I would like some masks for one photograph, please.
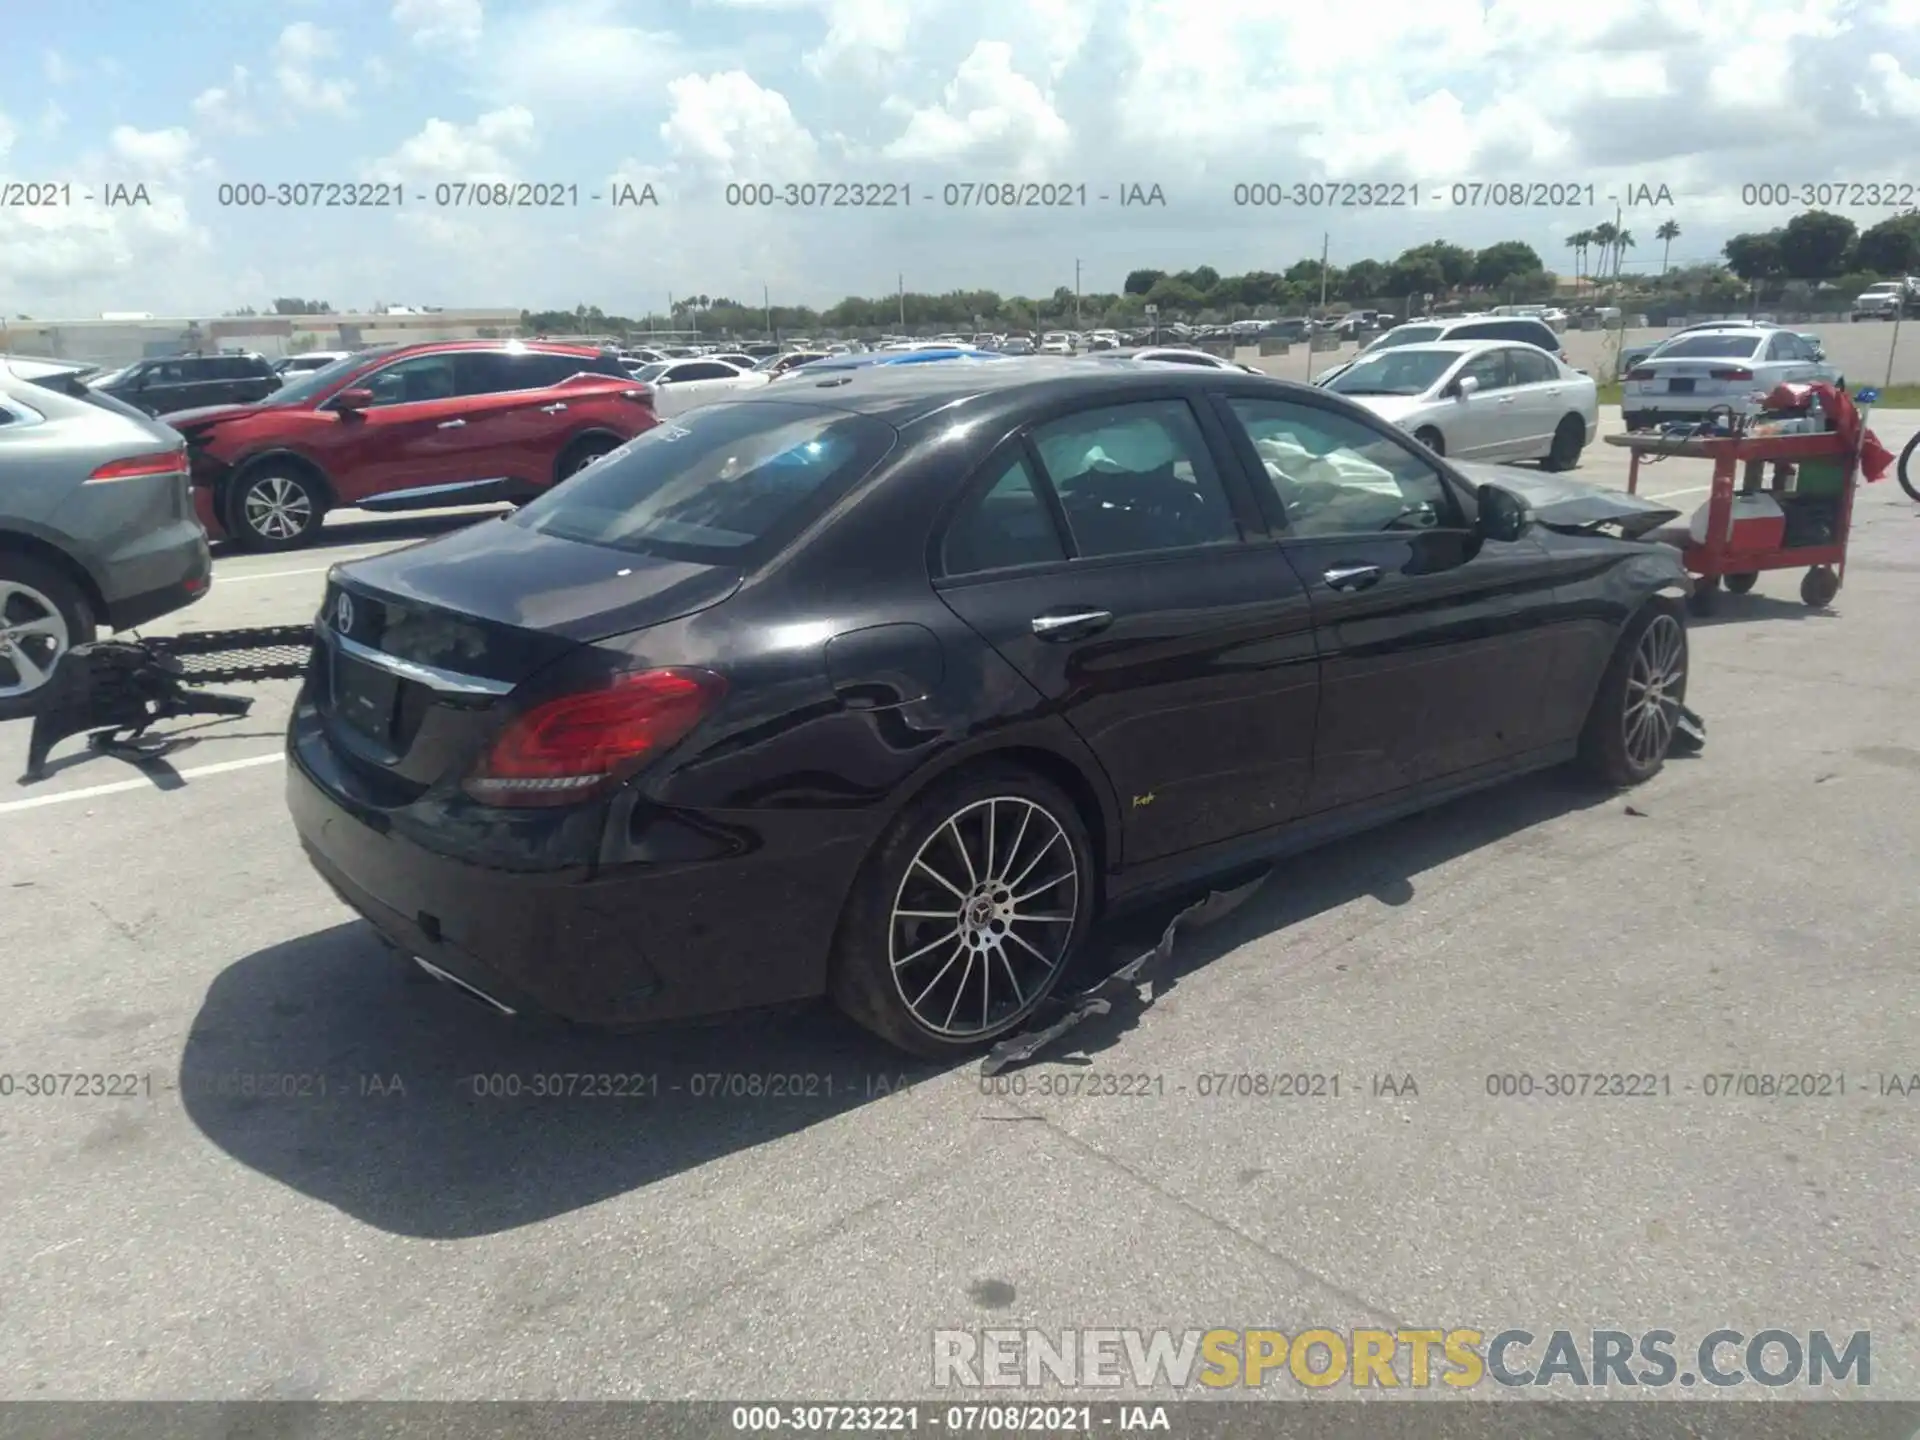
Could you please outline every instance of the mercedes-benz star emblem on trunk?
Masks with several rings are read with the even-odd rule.
[[[351,631],[354,620],[354,607],[350,596],[342,591],[337,598],[335,609],[335,624],[338,631],[346,633]]]

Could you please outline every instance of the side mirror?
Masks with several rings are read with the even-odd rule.
[[[1481,486],[1477,492],[1478,508],[1478,531],[1484,539],[1510,542],[1519,539],[1530,523],[1531,515],[1527,503],[1518,495],[1490,482]]]
[[[354,387],[341,391],[334,399],[334,407],[344,413],[353,413],[369,408],[374,405],[376,397],[371,389],[360,387]]]
[[[1475,393],[1480,386],[1477,377],[1469,375],[1458,378],[1449,388],[1449,393],[1458,399],[1465,400]]]

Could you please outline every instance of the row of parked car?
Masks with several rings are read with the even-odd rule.
[[[850,346],[755,355],[742,350],[677,357],[557,343],[477,340],[413,343],[301,358],[277,375],[226,363],[259,357],[181,357],[143,362],[103,377],[62,361],[16,361],[0,375],[0,459],[8,479],[0,510],[0,648],[0,715],[43,683],[59,651],[102,624],[121,630],[192,599],[208,584],[208,539],[265,552],[310,544],[333,509],[400,511],[505,502],[521,506],[663,421],[772,384],[792,388],[876,366],[1029,363],[1001,351],[905,342],[856,353]],[[1558,469],[1573,465],[1598,424],[1592,384],[1544,351],[1555,340],[1539,321],[1502,321],[1517,333],[1478,336],[1445,326],[1400,328],[1325,383],[1411,433],[1432,451],[1468,459],[1542,459]],[[1139,363],[1258,374],[1257,369],[1195,349],[1172,346],[1103,348],[1072,363],[1090,365]],[[193,386],[229,386],[218,401]],[[209,360],[235,373],[198,373]]]

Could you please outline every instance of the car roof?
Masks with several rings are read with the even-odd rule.
[[[0,353],[0,367],[20,380],[29,381],[60,375],[84,376],[99,372],[102,368],[96,365],[52,357],[31,357]]]
[[[1459,340],[1442,339],[1418,342],[1379,350],[1365,357],[1371,359],[1377,356],[1399,355],[1415,351],[1429,351],[1461,355],[1502,348],[1539,349],[1520,340],[1508,336]]]
[[[736,404],[799,404],[869,414],[901,427],[959,403],[1017,411],[1036,401],[1123,399],[1132,391],[1165,393],[1166,389],[1208,391],[1226,383],[1272,386],[1284,392],[1320,397],[1324,392],[1305,384],[1250,373],[1238,368],[1186,367],[1150,364],[1088,364],[1088,357],[1036,357],[1016,365],[978,364],[883,365],[824,372],[812,385],[801,379],[747,392]]]
[[[518,349],[533,353],[596,356],[613,352],[588,344],[542,340],[502,339],[476,339],[405,342],[373,347],[355,353],[370,356],[439,351]]]

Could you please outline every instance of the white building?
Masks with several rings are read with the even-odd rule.
[[[118,366],[138,359],[197,350],[255,351],[271,358],[311,350],[353,349],[369,345],[449,339],[510,338],[518,333],[521,313],[517,308],[405,310],[395,307],[387,311],[314,315],[266,315],[246,317],[161,317],[132,313],[110,313],[91,319],[0,321],[0,351]]]

